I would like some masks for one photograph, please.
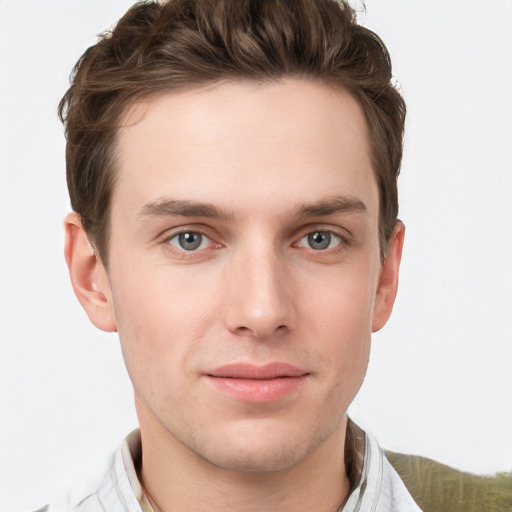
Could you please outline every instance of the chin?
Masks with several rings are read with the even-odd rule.
[[[329,431],[311,433],[292,431],[285,429],[281,430],[275,425],[253,425],[249,426],[245,425],[230,432],[226,431],[223,436],[216,436],[201,447],[196,444],[194,451],[202,458],[217,467],[230,471],[250,473],[270,473],[288,470],[298,464],[322,444],[329,435]]]
[[[307,454],[302,447],[278,446],[274,447],[267,445],[262,449],[242,447],[230,447],[218,452],[211,452],[207,454],[207,459],[209,463],[217,467],[230,471],[245,473],[272,473],[286,470],[294,466],[306,457]]]

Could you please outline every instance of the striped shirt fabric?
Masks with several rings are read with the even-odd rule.
[[[63,506],[48,505],[35,512],[154,512],[145,494],[137,476],[136,467],[140,467],[141,453],[140,431],[136,430],[127,436],[119,449],[114,453],[107,471],[100,483],[93,488],[80,499]],[[421,510],[410,495],[400,478],[387,459],[374,437],[356,427],[364,437],[360,457],[362,465],[347,499],[337,512],[416,512]]]

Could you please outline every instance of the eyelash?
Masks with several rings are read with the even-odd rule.
[[[198,253],[208,249],[217,249],[222,247],[222,244],[215,242],[212,237],[201,229],[193,228],[191,229],[183,229],[166,236],[162,239],[162,243],[165,245],[167,250],[184,258],[197,257]],[[308,230],[304,229],[297,241],[291,244],[292,247],[303,248],[317,254],[338,252],[350,245],[348,237],[342,235],[338,232],[331,229],[321,228],[312,229],[308,227]],[[180,248],[171,243],[172,240],[187,234],[194,234],[206,238],[213,247],[197,248],[188,250],[182,247]],[[328,247],[324,249],[315,249],[312,247],[305,247],[299,244],[309,236],[319,233],[325,234],[338,240],[338,243],[333,247]],[[205,241],[202,239],[201,244]]]
[[[207,249],[207,248],[189,250],[175,246],[170,242],[182,235],[191,234],[199,235],[202,237],[207,239],[212,246],[211,249],[217,249],[223,246],[219,243],[215,242],[212,236],[197,228],[193,228],[191,229],[182,229],[166,236],[162,239],[162,243],[168,251],[182,258],[192,258],[197,257],[198,253]],[[202,239],[201,244],[205,241]]]
[[[295,246],[302,247],[304,246],[300,245],[303,240],[307,240],[308,245],[310,246],[306,247],[318,253],[323,252],[332,251],[337,249],[341,246],[347,246],[347,240],[339,234],[330,230],[322,229],[317,229],[315,230],[309,231],[302,236],[296,244],[292,244]],[[308,238],[317,234],[327,235],[328,239],[328,246],[324,248],[316,248],[311,247],[311,240]],[[334,238],[337,242],[334,247],[329,247]]]

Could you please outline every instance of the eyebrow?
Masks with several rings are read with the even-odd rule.
[[[139,220],[145,217],[164,217],[173,216],[196,217],[217,218],[227,220],[233,217],[231,213],[221,209],[212,204],[187,200],[168,199],[164,198],[144,205],[138,215]]]
[[[189,200],[181,200],[164,198],[145,204],[141,209],[138,215],[139,220],[148,217],[169,217],[174,216],[214,218],[224,220],[230,220],[234,218],[233,214],[210,203],[206,203]],[[360,200],[352,196],[333,196],[314,202],[304,204],[296,209],[295,215],[298,219],[332,215],[342,213],[347,213],[366,212],[366,205]]]
[[[352,196],[333,196],[321,200],[317,202],[303,204],[298,210],[297,213],[297,218],[307,218],[320,216],[324,216],[342,213],[349,213],[366,212],[367,209],[365,204],[360,200]]]

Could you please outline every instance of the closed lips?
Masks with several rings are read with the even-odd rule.
[[[276,362],[263,365],[258,365],[239,363],[224,365],[206,373],[210,377],[242,379],[267,380],[281,378],[301,377],[310,373],[287,363]]]

